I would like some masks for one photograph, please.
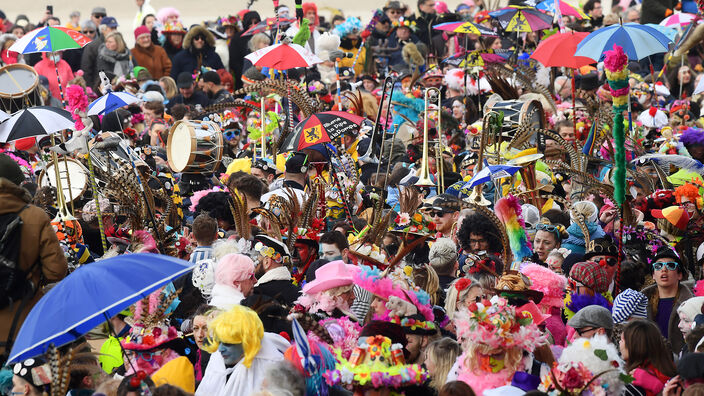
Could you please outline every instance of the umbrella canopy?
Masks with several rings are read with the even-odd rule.
[[[546,67],[566,67],[576,69],[595,62],[591,58],[580,56],[574,56],[578,45],[589,34],[585,32],[569,32],[567,33],[557,33],[540,42],[535,51],[531,54],[530,58],[535,59]]]
[[[461,189],[467,188],[470,189],[478,185],[497,179],[511,176],[521,169],[521,166],[501,165],[485,165],[482,169],[471,178]]]
[[[666,27],[661,25],[648,23],[644,26],[648,26],[660,32],[664,35],[669,39],[674,42],[675,39],[677,35],[677,31],[675,26]]]
[[[310,67],[323,61],[307,49],[297,44],[289,43],[279,43],[264,48],[249,54],[245,58],[251,61],[254,66],[266,67],[279,70],[284,70],[301,67]]]
[[[276,18],[272,17],[260,22],[243,33],[241,36],[246,36],[253,35],[259,33],[263,33],[274,29],[277,27],[277,23]],[[298,20],[294,18],[280,18],[278,23],[281,27],[286,24],[290,24]]]
[[[532,7],[522,6],[510,6],[489,13],[489,15],[497,20],[505,31],[512,32],[532,32],[550,28],[552,25],[552,16],[545,13]]]
[[[472,22],[448,22],[437,25],[434,25],[433,28],[437,30],[459,33],[480,35],[483,36],[499,36],[496,32],[491,29],[479,24]]]
[[[293,151],[308,148],[317,144],[330,142],[337,138],[346,132],[356,130],[366,118],[349,113],[337,111],[329,111],[314,114],[298,123],[291,133],[285,139],[281,146],[281,151]]]
[[[601,28],[591,33],[579,44],[575,56],[584,56],[599,61],[603,60],[605,52],[612,49],[614,45],[620,45],[630,60],[639,60],[651,55],[661,53],[666,53],[669,49],[669,44],[673,42],[659,31],[651,27],[634,23],[622,24],[613,25]]]
[[[54,133],[62,130],[74,128],[74,121],[70,113],[65,110],[49,106],[38,106],[21,110],[12,114],[10,118],[0,124],[0,143],[3,143],[28,137],[46,135]]]
[[[663,19],[659,24],[660,26],[671,27],[676,28],[674,27],[679,27],[684,26],[689,24],[693,21],[696,16],[695,14],[685,13],[677,13]]]
[[[561,0],[557,0],[559,7],[560,13],[564,16],[573,16],[579,19],[590,19],[583,11],[582,9],[573,6],[566,2]],[[555,0],[546,0],[537,4],[536,8],[540,10],[546,11],[552,13],[556,13]]]
[[[89,106],[87,115],[97,115],[109,113],[119,108],[126,106],[130,104],[139,102],[139,99],[135,96],[126,92],[117,92],[109,91],[108,93],[93,101]]]
[[[5,111],[0,111],[0,123],[1,123],[6,120],[10,118],[10,115],[4,112]]]
[[[8,50],[24,54],[40,52],[55,52],[70,49],[81,48],[92,40],[78,31],[69,28],[56,26],[45,26],[34,30],[26,34],[12,45]]]
[[[47,351],[50,344],[59,347],[73,341],[137,301],[148,296],[152,292],[193,269],[194,264],[170,256],[142,253],[144,254],[128,254],[102,260],[80,267],[51,289],[33,308],[25,320],[18,334],[10,355],[8,362],[16,362],[37,356]]]

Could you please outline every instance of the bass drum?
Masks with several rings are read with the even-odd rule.
[[[213,173],[221,162],[223,154],[223,135],[218,125],[210,121],[182,120],[175,123],[170,131],[167,143],[167,159],[172,171],[176,173],[185,173],[208,174]]]
[[[484,107],[484,115],[491,111],[503,112],[504,116],[503,122],[502,135],[504,139],[509,139],[513,137],[518,127],[529,116],[528,125],[533,128],[543,128],[547,125],[544,111],[541,102],[537,100],[530,100],[526,101],[518,100],[503,100],[497,95],[489,98]]]
[[[88,187],[89,183],[89,171],[78,160],[71,158],[65,158],[66,164],[64,164],[64,158],[58,159],[58,166],[63,194],[66,202],[69,203],[77,200],[84,194]],[[37,182],[40,187],[48,186],[57,188],[55,166],[53,162],[49,162],[46,167],[39,175]],[[68,175],[66,170],[68,167]]]
[[[42,104],[39,88],[39,78],[37,73],[32,67],[22,64],[11,64],[0,68],[0,109],[9,114],[30,107],[37,106]]]

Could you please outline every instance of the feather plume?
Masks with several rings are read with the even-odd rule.
[[[674,166],[678,168],[704,175],[704,165],[699,161],[695,159],[681,155],[667,154],[646,154],[631,162],[636,162],[643,163],[647,161],[652,161],[661,166]]]
[[[505,226],[506,231],[514,258],[514,263],[519,263],[532,255],[531,246],[526,234],[524,220],[520,217],[521,211],[517,198],[513,196],[502,198],[496,203],[494,210],[497,216]]]
[[[415,212],[422,203],[422,198],[419,192],[413,188],[404,188],[399,195],[399,203],[401,212],[411,214]]]
[[[412,43],[408,43],[403,46],[402,53],[402,57],[405,63],[412,67],[417,67],[425,64],[425,60],[423,56],[420,52],[416,44]]]

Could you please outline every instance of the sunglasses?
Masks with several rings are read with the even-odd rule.
[[[194,37],[194,40],[200,40],[205,41],[206,39],[207,38],[203,35],[198,35]]]
[[[428,211],[428,216],[432,218],[433,217],[443,217],[445,214],[445,212],[441,211],[430,211],[429,213]]]
[[[224,132],[223,131],[223,135],[227,141],[231,140],[240,135],[240,130],[238,129],[229,129]]]
[[[668,271],[675,271],[680,263],[674,262],[654,262],[653,265],[654,270],[659,271],[663,269],[663,267],[667,268]]]
[[[86,30],[81,32],[84,34],[94,34],[97,32],[94,30]]]
[[[98,18],[102,18],[106,17],[106,14],[93,14],[93,17]]]

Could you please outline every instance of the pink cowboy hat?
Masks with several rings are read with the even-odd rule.
[[[315,294],[323,291],[342,286],[350,285],[354,283],[354,275],[358,270],[356,266],[347,264],[340,260],[336,260],[328,263],[322,266],[315,271],[315,280],[308,283],[303,287],[302,291],[307,294]]]

